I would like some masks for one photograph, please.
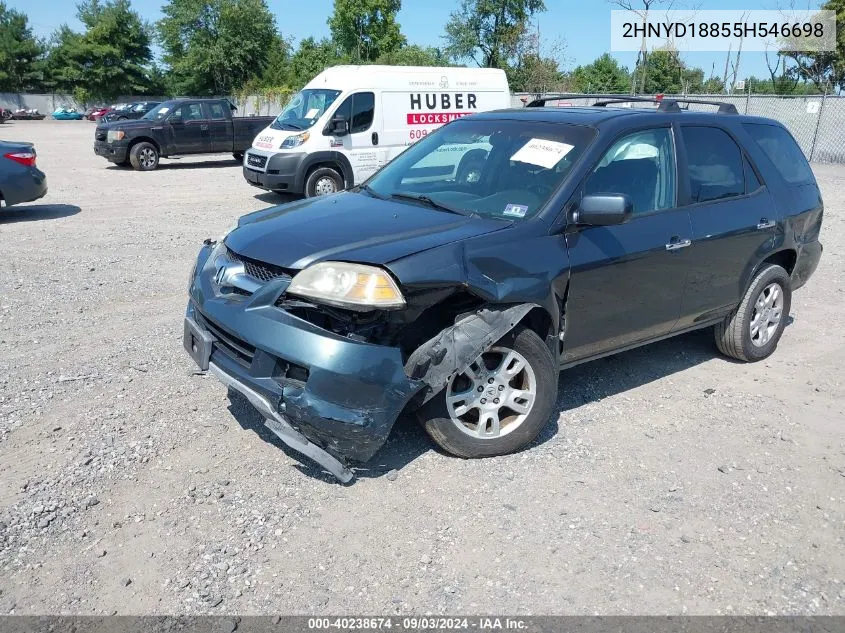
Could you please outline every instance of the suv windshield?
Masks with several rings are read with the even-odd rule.
[[[412,204],[422,204],[464,214],[512,220],[528,219],[538,212],[565,178],[595,136],[594,128],[568,124],[506,120],[460,119],[437,130],[409,148],[370,179],[363,190],[370,194]]]
[[[289,130],[304,130],[310,128],[331,105],[341,93],[341,91],[325,89],[305,89],[294,95],[270,127],[274,129]]]
[[[144,115],[142,118],[148,120],[153,120],[158,121],[164,119],[170,112],[173,108],[172,103],[166,102],[158,105]]]

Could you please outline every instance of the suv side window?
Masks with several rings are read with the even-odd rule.
[[[614,193],[627,195],[633,203],[633,214],[639,214],[676,207],[676,173],[674,148],[671,130],[665,127],[635,132],[620,139],[606,152],[588,179],[584,190],[584,194]]]
[[[802,151],[794,139],[787,130],[781,127],[767,124],[747,123],[743,126],[755,142],[772,162],[785,181],[790,184],[797,184],[814,181],[814,177],[811,169]]]
[[[692,203],[697,203],[744,195],[746,191],[745,181],[746,177],[742,152],[737,144],[724,130],[713,127],[682,126],[681,130],[687,154],[688,170]]]
[[[210,103],[209,106],[211,118],[213,120],[226,120],[225,112],[222,105],[219,103]]]
[[[375,100],[373,92],[364,92],[351,95],[344,100],[336,111],[334,116],[343,115],[350,123],[350,134],[363,132],[367,130],[371,127],[374,117]]]

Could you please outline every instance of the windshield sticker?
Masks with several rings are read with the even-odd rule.
[[[553,167],[569,153],[575,147],[569,144],[542,139],[534,138],[530,140],[511,157],[511,161],[527,163],[549,169]]]
[[[165,114],[169,112],[171,108],[164,106],[160,108],[159,107],[158,113],[161,114]]]
[[[513,203],[507,204],[504,210],[503,215],[510,217],[523,218],[526,214],[528,210],[528,205],[512,204]]]
[[[312,119],[316,118],[319,112],[319,108],[311,108],[306,114],[304,118],[307,119]]]

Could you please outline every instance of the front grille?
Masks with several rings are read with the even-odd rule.
[[[252,167],[261,168],[265,168],[267,161],[267,157],[265,156],[254,154],[247,154],[247,164]]]
[[[201,313],[197,309],[195,312],[195,319],[200,326],[208,330],[216,339],[213,344],[213,348],[222,352],[246,368],[250,368],[255,352],[255,347],[226,330]]]
[[[281,267],[242,256],[227,248],[228,252],[228,256],[231,260],[243,263],[246,273],[256,279],[266,282],[281,278],[291,278],[293,272]]]
[[[95,139],[98,141],[106,141],[107,139],[107,132],[108,131],[104,130],[97,129],[95,133]]]

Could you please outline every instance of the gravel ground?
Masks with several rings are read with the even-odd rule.
[[[558,420],[547,427],[534,447],[515,455],[477,461],[454,459],[435,451],[423,432],[411,421],[401,421],[385,447],[351,486],[341,486],[301,462],[263,429],[258,415],[212,378],[195,375],[181,344],[187,275],[201,240],[220,234],[238,215],[279,202],[244,183],[239,166],[227,156],[166,161],[156,173],[139,173],[113,167],[92,153],[93,123],[11,122],[0,127],[0,138],[35,141],[51,189],[38,204],[0,211],[0,235],[5,251],[0,295],[0,613],[41,614],[285,613],[754,614],[845,614],[845,386],[843,382],[845,278],[845,166],[816,165],[828,208],[822,236],[826,251],[814,279],[793,298],[793,320],[773,358],[750,366],[720,358],[708,332],[692,334],[575,368],[561,374]]]

